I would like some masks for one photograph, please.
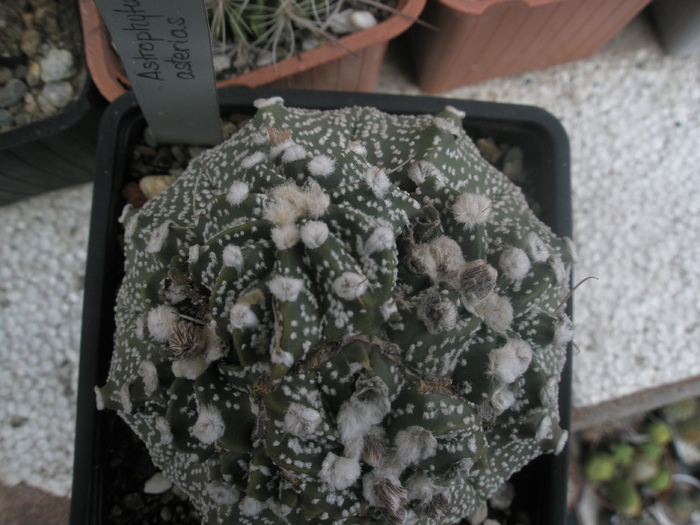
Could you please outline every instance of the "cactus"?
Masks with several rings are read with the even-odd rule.
[[[115,409],[148,445],[155,463],[189,495],[208,523],[450,523],[475,512],[510,476],[540,454],[561,451],[568,433],[558,426],[558,381],[574,326],[560,308],[568,293],[571,246],[534,217],[518,189],[484,161],[461,127],[464,114],[450,106],[437,116],[392,116],[370,108],[319,111],[285,108],[281,99],[257,100],[257,115],[227,142],[200,155],[174,184],[139,210],[127,206],[124,211],[126,274],[117,298],[115,349],[107,384],[96,390],[98,406]]]

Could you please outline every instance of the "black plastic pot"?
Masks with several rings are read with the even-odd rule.
[[[111,356],[114,328],[113,307],[123,271],[123,261],[118,241],[120,226],[117,221],[125,202],[121,195],[131,150],[141,136],[146,124],[132,93],[116,100],[107,110],[100,130],[97,173],[95,184],[87,267],[81,350],[71,525],[108,523],[109,508],[105,506],[106,495],[113,492],[108,472],[110,468],[109,448],[118,417],[109,411],[98,412],[95,407],[93,387],[105,381]],[[389,113],[414,114],[436,114],[449,104],[466,112],[465,129],[472,138],[493,137],[497,142],[520,146],[525,154],[525,167],[534,177],[534,190],[542,211],[541,218],[560,236],[572,236],[571,218],[569,144],[564,129],[552,115],[538,108],[505,104],[424,97],[331,92],[255,90],[232,88],[223,90],[219,94],[222,113],[255,113],[252,103],[257,98],[282,94],[286,105],[319,109],[330,109],[355,105],[372,106]],[[532,517],[532,525],[557,525],[565,522],[566,507],[568,449],[557,456],[542,456],[517,475],[518,503]],[[571,396],[571,352],[560,385],[561,427],[569,429]],[[130,490],[141,490],[136,479]],[[142,466],[134,464],[134,472]]]

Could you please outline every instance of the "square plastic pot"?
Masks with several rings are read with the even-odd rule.
[[[113,348],[115,297],[123,275],[123,259],[119,240],[121,227],[117,220],[125,203],[121,193],[127,177],[127,161],[147,125],[131,92],[115,101],[104,114],[99,137],[97,178],[95,184],[87,265],[80,361],[74,475],[70,525],[109,524],[110,507],[106,502],[122,499],[114,479],[111,463],[114,447],[126,447],[125,426],[113,411],[96,411],[94,386],[105,382]],[[333,109],[350,106],[372,106],[391,114],[436,114],[449,104],[467,113],[465,129],[472,138],[491,137],[498,143],[506,143],[523,148],[526,171],[533,173],[535,194],[542,210],[540,217],[559,236],[571,236],[570,163],[568,139],[562,126],[552,115],[538,108],[505,104],[425,97],[328,92],[252,90],[232,88],[221,91],[219,97],[222,113],[254,114],[253,100],[282,94],[287,106],[320,109]],[[513,478],[518,489],[517,504],[531,515],[533,525],[564,524],[567,488],[568,446],[561,454],[540,456]],[[562,428],[569,429],[571,402],[571,348],[560,384],[560,412]],[[138,491],[151,473],[140,478],[144,451],[134,444],[134,464],[127,469],[134,477],[127,490],[131,492]]]
[[[412,58],[419,86],[428,93],[437,93],[499,77],[586,58],[594,53],[648,4],[650,0],[429,0],[421,18],[437,30],[416,25],[410,30]]]
[[[398,0],[397,11],[374,27],[342,37],[335,43],[325,44],[277,63],[216,82],[219,88],[234,86],[256,87],[263,86],[279,88],[369,92],[374,88],[389,41],[409,28],[422,11],[426,0]],[[112,45],[110,36],[92,0],[79,0],[88,67],[95,83],[105,99],[112,101],[130,89],[130,84],[119,58]]]

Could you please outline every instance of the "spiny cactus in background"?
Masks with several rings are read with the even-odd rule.
[[[139,210],[125,208],[126,275],[118,295],[115,351],[107,384],[96,389],[99,407],[115,408],[148,445],[155,463],[190,496],[209,523],[449,523],[474,513],[514,473],[540,454],[561,451],[567,435],[558,425],[558,382],[574,327],[560,306],[568,293],[571,246],[534,218],[518,189],[483,160],[462,129],[463,113],[450,107],[437,116],[392,116],[368,107],[320,111],[285,108],[280,98],[257,101],[258,113],[233,138],[199,156],[173,185]]]

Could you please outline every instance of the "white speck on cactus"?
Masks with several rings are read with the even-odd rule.
[[[239,505],[239,510],[243,516],[252,517],[259,515],[261,512],[267,508],[266,502],[262,502],[251,497],[245,496]]]
[[[267,285],[271,293],[280,301],[294,302],[297,300],[299,293],[304,289],[304,282],[300,279],[277,275],[270,280]]]
[[[556,318],[554,332],[554,345],[561,346],[567,344],[573,340],[575,335],[575,325],[565,313],[561,313]]]
[[[150,238],[145,249],[146,253],[159,253],[167,240],[170,228],[173,222],[168,220],[163,223],[152,231]]]
[[[130,394],[130,383],[126,383],[122,385],[119,391],[119,396],[122,409],[125,414],[131,414],[133,411],[133,405]]]
[[[284,416],[284,426],[285,430],[295,436],[304,437],[313,435],[321,421],[321,415],[317,410],[301,404],[292,402],[288,407]]]
[[[563,430],[555,446],[553,453],[556,455],[560,454],[562,452],[568,441],[569,433],[567,430]]]
[[[242,159],[240,164],[243,169],[248,169],[254,166],[263,162],[267,159],[267,155],[261,151],[257,151]]]
[[[489,216],[491,208],[491,200],[485,195],[470,193],[464,193],[455,199],[452,209],[456,221],[464,224],[466,228],[470,229],[478,225],[484,224],[487,220]]]
[[[556,405],[557,401],[558,385],[558,381],[556,377],[550,377],[547,381],[541,390],[539,394],[539,398],[542,404],[547,407],[551,407]]]
[[[208,445],[214,443],[223,436],[226,426],[220,411],[214,405],[205,405],[199,407],[197,420],[191,430],[192,435],[198,439],[203,443]]]
[[[308,221],[301,229],[301,239],[305,246],[310,249],[314,249],[318,248],[324,244],[328,238],[329,232],[328,226],[324,222],[318,221]]]
[[[294,162],[305,159],[307,153],[304,147],[298,144],[294,144],[287,148],[284,152],[281,159],[283,163],[287,163]]]
[[[144,385],[144,391],[147,396],[153,395],[159,385],[158,382],[158,377],[156,368],[153,362],[149,360],[143,360],[139,366],[138,373],[142,378]]]
[[[343,299],[348,300],[353,300],[365,293],[367,286],[367,278],[352,272],[346,272],[334,280],[332,287],[334,293]]]
[[[199,259],[200,253],[200,246],[198,245],[194,245],[189,247],[188,254],[188,264],[192,264],[196,263]]]
[[[381,312],[382,316],[387,321],[392,315],[398,311],[397,303],[395,299],[391,299],[383,304],[381,308]]]
[[[525,250],[534,262],[546,262],[550,254],[549,250],[540,237],[534,232],[529,232],[526,238]]]
[[[226,198],[227,202],[232,206],[236,206],[240,204],[248,197],[249,193],[249,187],[247,183],[240,181],[232,183],[227,193]]]
[[[105,407],[104,396],[101,389],[97,386],[94,387],[94,391],[96,402],[96,406],[97,410],[102,411]]]
[[[310,174],[315,177],[325,178],[333,173],[336,167],[336,163],[334,159],[326,155],[321,154],[314,157],[307,164],[307,168]]]
[[[552,419],[547,415],[545,415],[540,422],[536,433],[535,438],[538,441],[542,441],[553,437],[552,433],[553,427]]]
[[[495,332],[501,334],[506,332],[510,327],[512,323],[514,314],[512,305],[508,298],[492,293],[482,301],[474,307],[475,313],[481,317],[489,328]]]
[[[295,224],[289,223],[291,224],[286,224],[273,228],[271,232],[271,236],[274,243],[278,250],[285,250],[291,248],[299,242],[300,238],[300,234],[299,230]]]
[[[243,256],[242,251],[240,247],[235,245],[228,245],[223,249],[222,256],[222,261],[225,266],[234,268],[239,271],[241,270],[243,263]]]
[[[233,328],[242,330],[249,329],[253,329],[257,328],[259,321],[255,314],[249,306],[240,304],[236,304],[231,308],[230,315],[230,321]]]
[[[284,102],[283,98],[278,96],[267,98],[261,98],[254,100],[253,104],[255,108],[260,109],[276,105],[283,106]]]
[[[523,374],[528,368],[532,359],[532,350],[528,343],[519,339],[511,339],[501,347],[492,350],[489,354],[489,373],[504,383],[508,384],[512,383]]]
[[[183,377],[190,380],[193,380],[200,376],[206,369],[208,364],[206,358],[203,354],[199,356],[182,358],[172,362],[171,369],[175,377]]]
[[[365,254],[369,255],[379,251],[387,250],[393,248],[395,244],[394,234],[392,228],[381,226],[376,228],[365,244],[364,249]]]
[[[557,283],[561,283],[565,281],[569,276],[569,272],[567,271],[562,259],[559,255],[554,254],[548,257],[547,262],[552,270],[554,274]]]
[[[505,276],[514,282],[518,282],[525,278],[531,269],[531,262],[525,251],[519,248],[513,247],[509,247],[502,252],[498,263],[499,267]]]
[[[149,332],[154,339],[159,342],[166,342],[171,338],[174,332],[176,324],[179,320],[177,312],[173,307],[166,305],[160,305],[148,311],[147,324]]]
[[[383,168],[373,167],[369,167],[364,174],[364,179],[366,183],[372,190],[376,196],[380,198],[383,197],[392,184]]]
[[[124,226],[124,234],[125,240],[129,241],[132,238],[138,224],[137,215],[131,215]]]
[[[219,505],[233,505],[240,499],[240,493],[235,488],[222,482],[212,481],[206,484],[206,491],[215,503]]]
[[[407,466],[433,456],[436,452],[437,448],[437,440],[433,434],[428,430],[420,426],[414,425],[402,430],[397,433],[395,438],[396,454],[397,459],[402,465]]]
[[[439,117],[434,117],[432,120],[432,124],[441,131],[448,133],[456,137],[463,133],[462,128],[457,126],[451,121],[445,118]]]
[[[321,470],[319,472],[319,478],[324,482],[332,486],[337,490],[343,490],[352,486],[360,476],[361,470],[359,461],[341,456],[338,456],[331,452],[329,452],[323,461]]]
[[[164,416],[160,415],[155,417],[155,425],[160,434],[160,442],[165,445],[168,445],[172,443],[174,438],[171,431],[170,426],[167,420]]]

